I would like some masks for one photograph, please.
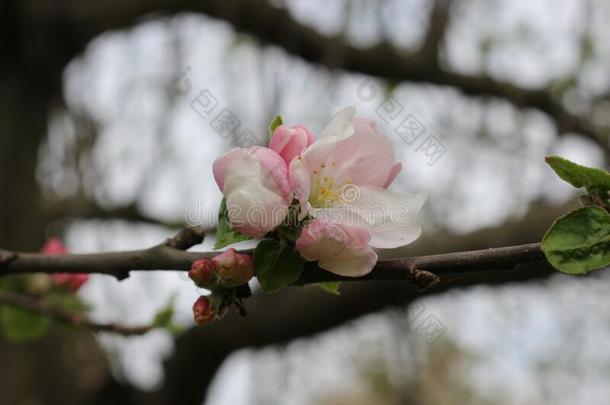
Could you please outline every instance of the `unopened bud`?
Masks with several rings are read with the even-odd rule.
[[[213,258],[212,261],[219,277],[221,278],[223,282],[235,285],[239,285],[247,283],[254,275],[254,266],[250,255],[237,253],[235,249],[231,248],[228,250]]]
[[[78,291],[89,279],[89,274],[83,273],[57,273],[51,275],[50,278],[54,284],[62,287],[74,293]],[[53,237],[48,240],[41,249],[41,253],[49,255],[64,254],[69,253],[59,238]]]
[[[78,291],[89,279],[89,274],[75,273],[58,273],[50,275],[52,280],[56,285],[64,286],[63,287],[74,293]]]
[[[193,305],[193,311],[194,321],[197,325],[202,326],[211,323],[215,318],[215,311],[210,301],[209,297],[205,296],[200,296]]]
[[[214,266],[209,259],[203,259],[194,261],[188,273],[189,278],[191,278],[196,285],[203,288],[207,288],[214,284],[216,280],[216,274],[215,276]]]

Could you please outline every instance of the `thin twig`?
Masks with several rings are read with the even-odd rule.
[[[86,328],[96,332],[109,332],[125,336],[132,336],[145,334],[154,328],[154,325],[130,326],[113,323],[98,323],[90,320],[83,315],[78,313],[70,312],[52,305],[43,300],[24,295],[7,292],[0,292],[0,305],[8,305],[20,308],[48,317],[73,326]]]
[[[0,275],[9,275],[33,273],[100,273],[114,276],[121,279],[127,276],[130,271],[153,271],[157,270],[184,271],[189,270],[193,261],[214,256],[216,252],[188,252],[184,250],[203,239],[203,232],[199,227],[184,229],[174,237],[159,245],[143,250],[89,254],[46,255],[42,254],[5,252],[0,251],[0,257],[12,257],[10,261],[0,262]],[[546,260],[538,243],[528,244],[481,250],[449,253],[380,261],[371,273],[364,276],[355,278],[336,275],[318,267],[316,263],[307,263],[302,275],[295,285],[301,285],[331,281],[380,280],[404,280],[413,282],[423,289],[437,283],[439,275],[515,268],[522,264]],[[242,252],[251,254],[251,249]]]

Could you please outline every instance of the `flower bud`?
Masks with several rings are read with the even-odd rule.
[[[212,322],[215,318],[215,311],[210,301],[209,297],[205,296],[200,296],[193,305],[193,311],[194,321],[197,325],[202,326]]]
[[[240,284],[244,284],[254,277],[255,270],[252,258],[249,254],[237,254],[237,270],[236,272],[238,276],[236,281]]]
[[[275,130],[269,144],[269,148],[279,154],[288,164],[315,141],[314,136],[306,127],[299,125],[291,127],[281,125],[275,129]]]
[[[54,284],[62,287],[73,293],[77,292],[89,279],[89,274],[83,273],[57,273],[51,275],[50,278]],[[64,254],[69,253],[59,238],[54,237],[47,240],[47,241],[41,249],[41,253],[49,255]]]
[[[59,238],[55,237],[51,237],[53,238],[48,239],[45,243],[41,249],[41,253],[50,255],[55,254],[64,254],[69,253]]]
[[[212,261],[219,277],[226,283],[234,285],[239,285],[247,283],[254,275],[254,268],[251,257],[246,254],[238,254],[235,249],[231,248],[228,250],[213,258]]]
[[[193,262],[191,268],[188,273],[189,278],[191,278],[198,287],[207,288],[214,284],[216,280],[216,275],[214,270],[214,266],[209,259],[201,259]]]
[[[63,287],[74,293],[78,291],[89,279],[89,275],[82,273],[57,273],[51,275],[51,279],[55,284]]]

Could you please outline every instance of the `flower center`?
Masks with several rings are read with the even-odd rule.
[[[309,200],[310,204],[315,208],[324,208],[342,204],[345,202],[343,196],[343,192],[345,184],[351,184],[351,180],[338,184],[331,175],[330,168],[334,168],[337,164],[331,161],[330,165],[323,162],[318,169],[313,171],[312,185]]]

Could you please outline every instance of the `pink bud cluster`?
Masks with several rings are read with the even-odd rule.
[[[193,306],[193,314],[195,323],[200,326],[208,324],[221,316],[219,307],[223,306],[222,297],[215,295],[224,288],[236,287],[245,284],[254,276],[255,270],[251,256],[247,254],[239,254],[235,249],[231,248],[211,259],[202,259],[194,261],[188,274],[189,276],[197,286],[212,290],[212,295],[208,296],[200,296],[195,302]]]
[[[212,289],[216,286],[235,286],[247,283],[254,275],[254,266],[250,255],[237,253],[235,249],[231,248],[226,251],[218,255],[211,259],[202,259],[194,262],[188,274],[198,287]]]

